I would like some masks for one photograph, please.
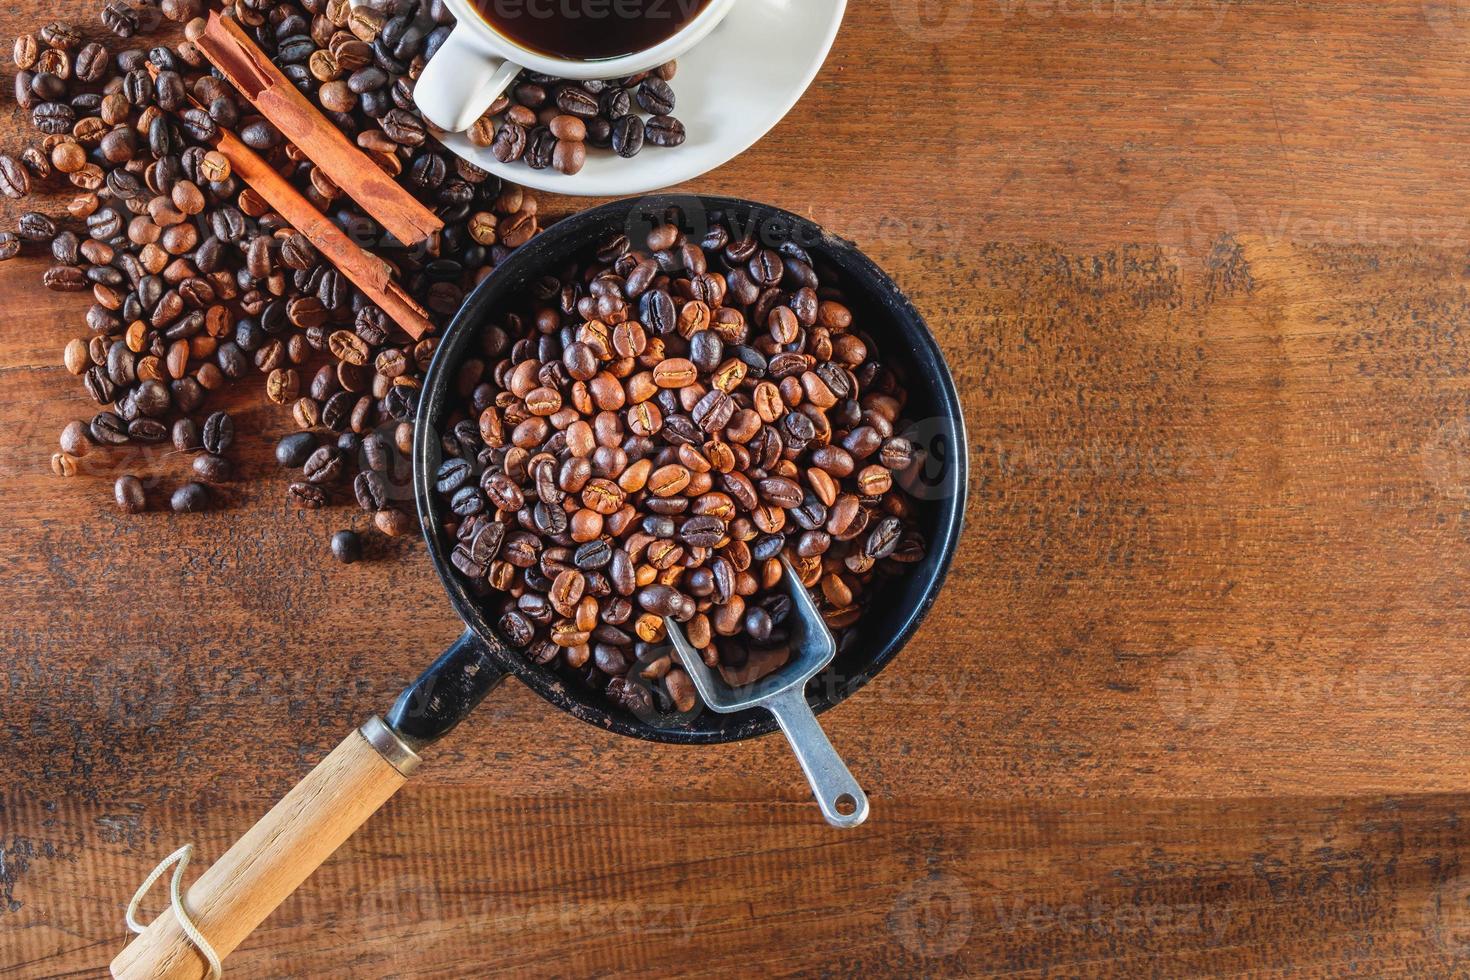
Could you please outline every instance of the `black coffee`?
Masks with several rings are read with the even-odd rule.
[[[568,60],[589,61],[612,59],[654,47],[678,33],[702,12],[710,0],[471,0],[479,13],[498,33],[521,46],[545,55]]]

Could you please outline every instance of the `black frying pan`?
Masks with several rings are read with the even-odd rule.
[[[851,695],[885,667],[913,634],[936,598],[961,534],[968,479],[967,442],[960,402],[941,352],[918,313],[889,278],[850,243],[827,234],[810,222],[780,209],[723,197],[660,196],[610,204],[564,219],[520,249],[472,292],[443,337],[420,394],[413,464],[414,493],[431,560],[466,631],[398,699],[385,719],[374,717],[340,745],[191,886],[187,904],[192,921],[223,958],[404,783],[420,762],[418,752],[451,731],[504,677],[513,674],[547,701],[583,721],[635,738],[682,744],[722,743],[768,734],[777,726],[765,711],[640,716],[610,708],[603,695],[531,662],[505,644],[449,561],[450,544],[440,531],[449,518],[433,489],[456,371],[475,343],[478,328],[534,280],[620,231],[639,243],[656,222],[676,220],[695,241],[702,237],[711,212],[723,212],[772,246],[792,238],[838,276],[857,321],[876,339],[888,362],[903,367],[909,385],[908,418],[921,420],[908,434],[928,456],[912,492],[920,501],[915,515],[927,541],[927,556],[904,577],[888,583],[866,611],[860,635],[807,689],[808,703],[819,714]],[[199,979],[208,967],[171,910],[163,914],[111,964],[116,977]]]

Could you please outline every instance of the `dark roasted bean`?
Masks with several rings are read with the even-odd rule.
[[[355,531],[345,529],[337,532],[331,538],[330,547],[333,557],[338,561],[344,564],[352,564],[362,559],[363,550],[361,538]]]
[[[173,511],[177,513],[194,513],[207,509],[209,502],[209,494],[204,486],[196,482],[191,482],[185,484],[174,491],[169,502]]]
[[[366,470],[359,473],[353,481],[354,496],[362,509],[371,513],[384,508],[389,505],[389,490],[386,479],[380,474],[371,470]]]
[[[227,412],[219,411],[208,416],[202,428],[202,445],[209,452],[217,455],[226,451],[232,445],[234,434],[233,420]]]

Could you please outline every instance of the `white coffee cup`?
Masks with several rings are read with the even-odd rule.
[[[444,0],[458,22],[450,35],[426,66],[414,87],[415,102],[427,120],[442,131],[461,132],[469,128],[524,69],[568,79],[613,79],[646,71],[679,57],[704,39],[726,16],[737,0],[710,0],[706,7],[677,33],[653,47],[617,58],[586,61],[561,59],[532,51],[496,31],[467,0]],[[562,0],[524,0],[528,4],[554,5]],[[673,5],[681,0],[660,0]]]

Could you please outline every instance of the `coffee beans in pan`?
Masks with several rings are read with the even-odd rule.
[[[694,688],[667,646],[664,616],[679,622],[706,662],[740,684],[785,663],[792,612],[781,556],[790,560],[843,645],[851,641],[864,604],[883,578],[922,558],[925,549],[904,484],[917,452],[904,436],[905,387],[830,277],[820,274],[806,251],[789,243],[778,249],[738,236],[718,217],[702,242],[662,225],[636,245],[620,235],[557,274],[538,281],[481,332],[478,351],[462,368],[435,486],[449,520],[453,565],[480,596],[504,637],[527,656],[597,689],[628,710],[691,708]]]

